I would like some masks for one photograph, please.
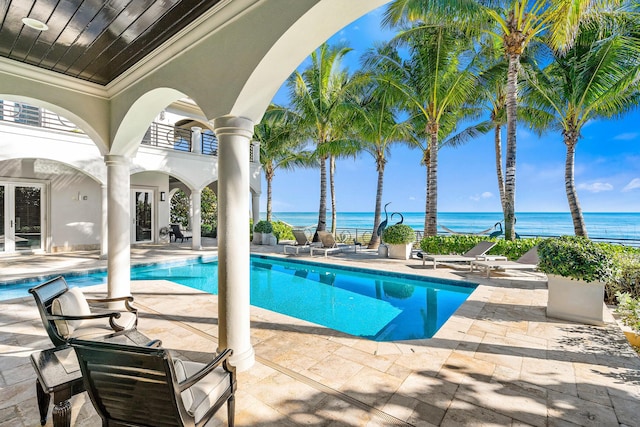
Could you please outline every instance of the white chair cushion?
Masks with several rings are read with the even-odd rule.
[[[229,375],[220,367],[218,367],[194,385],[180,394],[184,405],[190,415],[194,416],[196,423],[200,420],[208,410],[218,399],[222,395],[229,385]],[[176,359],[174,362],[177,380],[180,382],[201,370],[206,364]]]
[[[52,302],[52,314],[55,315],[79,316],[90,315],[91,313],[90,308],[82,292],[79,288],[75,287],[70,289]],[[65,338],[69,338],[74,332],[74,330],[82,325],[83,320],[54,320],[56,326],[60,335]]]

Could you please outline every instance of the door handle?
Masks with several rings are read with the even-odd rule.
[[[13,220],[10,220],[10,228],[13,228]]]

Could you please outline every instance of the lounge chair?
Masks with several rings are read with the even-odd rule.
[[[489,278],[492,270],[537,270],[539,260],[537,250],[537,246],[534,246],[515,261],[503,260],[475,260],[471,262],[471,267],[472,271],[476,269],[486,271],[487,275],[487,278]]]
[[[497,242],[485,241],[481,241],[468,251],[462,255],[432,254],[428,254],[420,252],[416,255],[421,258],[425,266],[427,261],[433,262],[433,268],[436,269],[437,263],[447,263],[451,262],[462,263],[469,263],[481,257],[486,257],[485,255]],[[491,259],[502,259],[506,260],[506,257],[500,256],[496,256]]]
[[[283,251],[284,254],[288,254],[287,249],[294,251],[296,255],[299,254],[299,251],[308,249],[311,247],[311,243],[308,239],[304,231],[302,230],[296,230],[292,230],[292,231],[296,240],[296,245],[285,245]]]
[[[180,238],[183,243],[185,239],[189,240],[188,239],[192,238],[192,232],[184,230],[181,230],[180,225],[178,224],[171,224],[172,232],[172,233],[175,238],[176,243],[178,238]]]
[[[192,362],[173,358],[167,349],[94,341],[72,340],[71,344],[77,355],[85,388],[96,410],[102,419],[102,426],[204,426],[226,402],[228,413],[228,426],[234,426],[234,395],[236,388],[235,368],[227,363],[233,350],[227,349],[221,352],[208,364]]]
[[[70,289],[62,276],[59,276],[28,290],[33,295],[45,329],[55,347],[67,344],[71,338],[82,338],[89,339],[95,337],[107,336],[119,332],[135,329],[137,325],[137,310],[129,304],[134,301],[132,296],[113,298],[87,299],[79,288],[75,287]],[[117,310],[111,308],[114,302],[122,304],[122,309]],[[110,304],[108,309],[106,304]]]
[[[310,253],[312,257],[316,252],[323,253],[326,258],[329,253],[339,252],[347,245],[338,245],[335,240],[333,234],[325,231],[317,231],[318,235],[323,246],[311,247]]]

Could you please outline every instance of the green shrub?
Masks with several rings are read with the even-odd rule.
[[[285,240],[295,240],[295,237],[292,232],[292,227],[285,223],[281,221],[277,221],[272,223],[273,229],[273,233],[278,241]]]
[[[273,227],[271,222],[265,220],[261,220],[255,225],[254,230],[255,232],[264,233],[272,233],[273,231]]]
[[[619,314],[623,324],[633,329],[635,333],[640,333],[640,299],[633,298],[627,293],[622,293],[618,292],[616,295],[618,302],[618,307],[615,311]]]
[[[614,281],[618,274],[619,268],[614,261],[611,251],[585,237],[573,236],[562,236],[545,239],[539,245],[538,252],[540,260],[539,269],[544,272],[587,282],[599,281],[606,284]]]
[[[627,293],[633,298],[640,299],[640,249],[634,248],[624,247],[617,245],[610,245],[625,248],[625,250],[614,249],[616,262],[620,268],[620,272],[614,281],[607,284],[605,288],[605,302],[610,304],[615,303],[615,298],[617,293]]]
[[[201,235],[206,235],[210,234],[213,228],[211,224],[201,224]]]
[[[421,250],[427,253],[434,254],[463,254],[471,249],[480,242],[488,240],[496,242],[496,245],[487,253],[493,255],[503,255],[512,260],[516,260],[535,245],[539,244],[542,239],[538,238],[529,238],[517,239],[513,241],[491,238],[485,236],[469,235],[450,235],[446,236],[428,236],[422,239],[420,243]]]
[[[382,236],[382,240],[386,243],[391,244],[406,244],[411,243],[415,241],[415,231],[410,226],[403,224],[395,224],[384,229]]]

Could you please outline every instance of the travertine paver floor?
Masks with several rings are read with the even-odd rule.
[[[310,425],[314,426],[459,425],[607,426],[616,425],[640,426],[640,360],[630,347],[608,311],[606,326],[596,327],[549,319],[545,316],[546,282],[538,275],[501,276],[487,280],[477,274],[449,269],[421,269],[419,261],[382,260],[367,252],[341,254],[317,261],[376,268],[474,281],[480,286],[433,339],[381,344],[347,335],[256,307],[251,308],[251,335],[257,358],[253,368],[240,374],[235,418],[239,426],[277,426]],[[141,311],[139,329],[148,336],[162,339],[164,345],[193,360],[204,360],[217,346],[217,297],[165,281],[132,282],[132,292]],[[33,350],[50,346],[30,298],[0,303],[0,426],[38,426],[34,374],[27,357]],[[84,393],[72,399],[74,426],[93,426],[101,423]],[[136,249],[133,256],[143,259],[194,255],[182,247]],[[10,262],[13,278],[20,274],[20,267]],[[91,264],[91,257],[82,259],[83,267]],[[270,251],[263,247],[251,247],[256,251]],[[223,410],[217,422],[225,423]]]

